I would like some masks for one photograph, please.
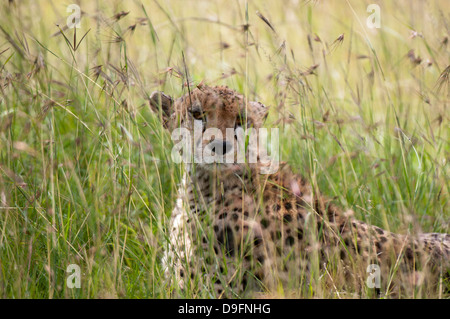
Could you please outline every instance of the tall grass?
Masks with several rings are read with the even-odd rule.
[[[177,289],[164,278],[159,260],[168,235],[167,227],[183,168],[170,161],[171,142],[157,115],[151,112],[147,99],[150,92],[158,89],[177,97],[187,92],[187,83],[225,84],[271,107],[267,125],[282,128],[282,159],[309,178],[325,195],[336,200],[342,207],[354,209],[357,218],[399,233],[449,232],[449,88],[450,34],[447,2],[377,1],[381,8],[381,29],[369,29],[366,25],[368,1],[172,1],[79,1],[83,16],[74,42],[74,29],[66,29],[66,3],[47,1],[10,1],[1,3],[0,40],[0,296],[4,298],[100,298],[104,297],[157,298],[172,297]],[[82,272],[81,289],[68,289],[66,268],[71,264],[80,265]],[[299,291],[299,297],[336,297],[335,293],[321,289],[319,285]],[[190,77],[186,80],[183,54]],[[183,297],[196,297],[189,289]]]

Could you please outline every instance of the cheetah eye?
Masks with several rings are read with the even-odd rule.
[[[192,113],[194,118],[198,120],[199,120],[203,118],[203,113],[200,111],[196,111]]]
[[[190,110],[190,112],[192,115],[194,119],[199,120],[204,120],[205,118],[205,116],[203,112],[199,109],[193,109],[195,110]]]
[[[250,120],[249,122],[245,115],[241,114],[239,115],[238,115],[236,119],[235,126],[236,127],[240,126],[241,127],[245,127],[247,124],[247,127],[250,127],[251,125]]]

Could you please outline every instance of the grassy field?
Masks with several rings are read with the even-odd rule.
[[[147,98],[153,90],[162,90],[174,96],[187,93],[185,83],[225,84],[271,107],[267,127],[280,127],[282,159],[307,177],[340,206],[353,209],[358,218],[398,233],[449,232],[449,183],[450,21],[448,0],[418,1],[301,1],[158,0],[152,1],[77,1],[82,11],[81,28],[66,29],[68,1],[15,1],[0,3],[0,298],[171,298],[177,288],[165,280],[160,262],[167,235],[167,226],[182,171],[170,158],[172,141],[149,106]],[[80,266],[82,274],[81,288],[70,289],[66,284],[67,268],[71,263]],[[369,29],[367,6],[373,2],[381,6],[381,28]],[[297,293],[300,297],[338,298],[334,292],[314,287]],[[188,291],[182,297],[209,297],[208,290],[196,296]],[[408,297],[449,297],[440,295],[418,295]],[[183,54],[190,78],[186,80]]]

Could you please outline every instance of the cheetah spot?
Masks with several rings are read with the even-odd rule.
[[[234,241],[234,237],[232,229],[228,226],[225,227],[225,228],[219,231],[217,235],[217,239],[220,245],[222,245],[225,249],[225,251],[226,255],[230,256],[234,256],[234,248],[235,244]]]

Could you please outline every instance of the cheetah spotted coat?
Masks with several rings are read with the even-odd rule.
[[[258,292],[283,291],[295,291],[302,287],[308,287],[315,281],[324,281],[327,288],[336,293],[345,289],[360,291],[367,289],[368,267],[375,264],[378,268],[381,282],[377,293],[395,294],[416,289],[448,289],[448,274],[450,254],[450,235],[433,233],[414,236],[391,233],[380,228],[355,219],[351,210],[344,211],[328,200],[303,177],[293,174],[286,164],[273,174],[259,174],[260,163],[241,165],[209,164],[188,164],[170,220],[169,230],[170,234],[163,260],[167,278],[174,279],[177,287],[188,289],[202,297],[236,297],[251,296]],[[262,103],[246,102],[243,96],[226,87],[211,87],[201,85],[185,96],[175,100],[160,92],[153,92],[149,103],[160,116],[169,130],[179,127],[193,128],[193,123],[199,118],[202,122],[203,127],[217,127],[222,130],[243,123],[254,128],[261,127],[268,110]],[[194,141],[195,145],[205,146],[202,142]]]

